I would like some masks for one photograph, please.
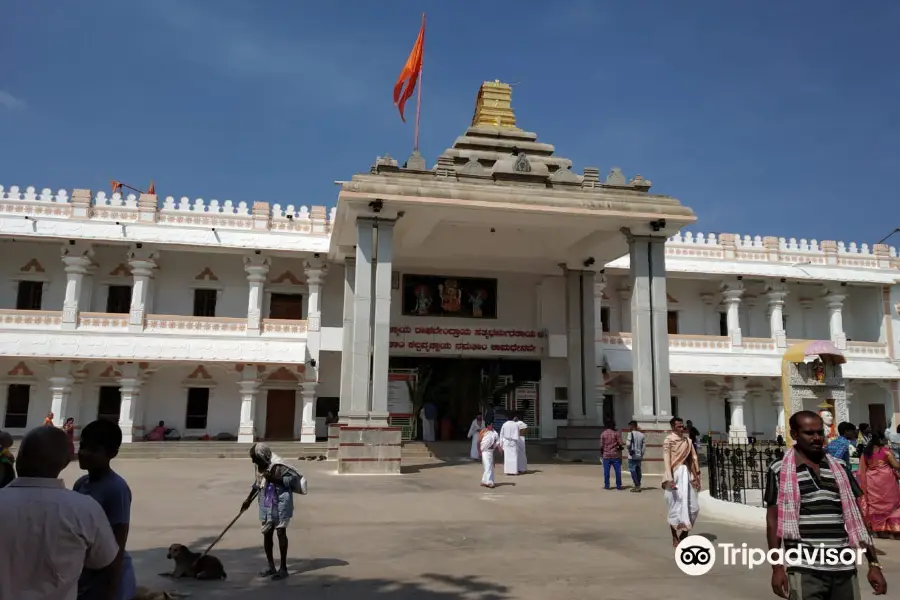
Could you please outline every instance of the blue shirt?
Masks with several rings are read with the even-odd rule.
[[[78,479],[73,487],[73,491],[90,496],[100,504],[112,527],[130,523],[130,513],[132,497],[131,491],[124,479],[112,470],[100,479],[91,480],[87,475]],[[82,572],[78,587],[78,600],[105,599],[107,584],[105,572],[86,569]],[[127,552],[123,556],[122,579],[118,591],[118,600],[131,600],[135,593],[136,581],[131,558]]]
[[[850,462],[850,448],[851,442],[846,438],[841,436],[830,442],[826,447],[826,452],[830,455],[844,462],[849,468]]]

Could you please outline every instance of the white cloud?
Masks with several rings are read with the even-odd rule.
[[[9,110],[20,110],[26,108],[26,104],[25,101],[17,97],[5,90],[0,90],[0,106]]]

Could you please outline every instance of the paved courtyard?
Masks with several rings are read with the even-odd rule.
[[[690,578],[675,567],[661,490],[651,489],[639,494],[603,490],[600,467],[584,465],[536,465],[537,472],[516,478],[497,477],[501,487],[489,491],[479,486],[480,465],[472,463],[427,463],[405,467],[402,477],[333,475],[334,463],[297,463],[310,481],[310,496],[297,498],[295,518],[290,531],[290,577],[282,583],[259,579],[254,574],[265,566],[255,507],[241,518],[214,550],[229,572],[227,582],[172,582],[156,575],[172,568],[165,556],[168,545],[179,542],[201,552],[236,514],[252,480],[250,460],[119,460],[115,467],[130,482],[134,499],[129,546],[141,585],[154,589],[188,591],[192,599],[261,600],[290,597],[344,600],[539,600],[571,598],[682,598],[686,600],[771,598],[768,567],[751,570],[718,566],[706,576]],[[764,547],[764,532],[711,521],[702,517],[696,531],[721,540]],[[882,559],[894,597],[900,588],[900,542],[880,542],[887,554]],[[75,464],[64,473],[69,486],[80,473]],[[649,479],[648,485],[658,485],[658,479]]]

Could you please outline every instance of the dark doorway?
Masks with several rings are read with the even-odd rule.
[[[97,416],[98,420],[106,420],[117,423],[119,422],[121,407],[121,399],[120,388],[116,386],[102,386],[99,391],[98,412]]]
[[[868,404],[868,412],[869,424],[872,430],[879,432],[883,434],[887,426],[886,413],[884,404]]]
[[[267,394],[265,438],[269,440],[294,440],[294,422],[295,416],[296,394],[295,390],[269,390]]]
[[[111,285],[108,289],[106,308],[106,313],[115,314],[128,314],[130,310],[132,291],[131,286]]]
[[[303,320],[303,296],[298,294],[271,294],[269,318],[273,319],[294,320]]]
[[[450,439],[465,439],[472,420],[481,411],[482,374],[491,373],[497,375],[500,381],[539,382],[541,378],[540,361],[528,360],[501,360],[474,358],[390,357],[390,369],[430,369],[432,373],[429,387],[431,401],[438,407],[438,421],[449,420]],[[534,411],[537,406],[519,407],[524,412]],[[440,433],[443,425],[438,425],[439,439],[445,439]]]

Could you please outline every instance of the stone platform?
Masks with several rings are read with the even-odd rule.
[[[343,474],[400,474],[402,456],[401,427],[371,427],[341,426],[339,430],[338,473]]]
[[[255,507],[241,517],[211,553],[222,560],[229,576],[225,582],[172,581],[156,576],[173,565],[165,558],[168,545],[179,542],[202,552],[237,514],[254,476],[250,460],[206,460],[114,460],[114,468],[127,480],[134,495],[128,545],[139,583],[154,589],[190,592],[189,600],[277,600],[288,598],[343,600],[540,600],[572,598],[605,598],[699,600],[754,600],[771,597],[768,568],[749,570],[717,564],[711,573],[696,578],[683,575],[675,566],[661,490],[648,488],[641,494],[603,490],[601,469],[590,465],[557,464],[536,466],[530,474],[513,478],[497,474],[497,489],[480,488],[481,466],[470,462],[450,464],[431,461],[403,464],[404,477],[340,477],[333,461],[298,464],[309,480],[309,496],[295,498],[295,513],[288,532],[290,578],[278,583],[256,577],[265,562]],[[765,532],[712,521],[702,513],[695,532],[726,542],[765,547]],[[886,598],[895,597],[900,581],[900,542],[878,541],[890,589]],[[63,473],[69,487],[80,474],[74,464]],[[865,589],[861,598],[873,598]]]

